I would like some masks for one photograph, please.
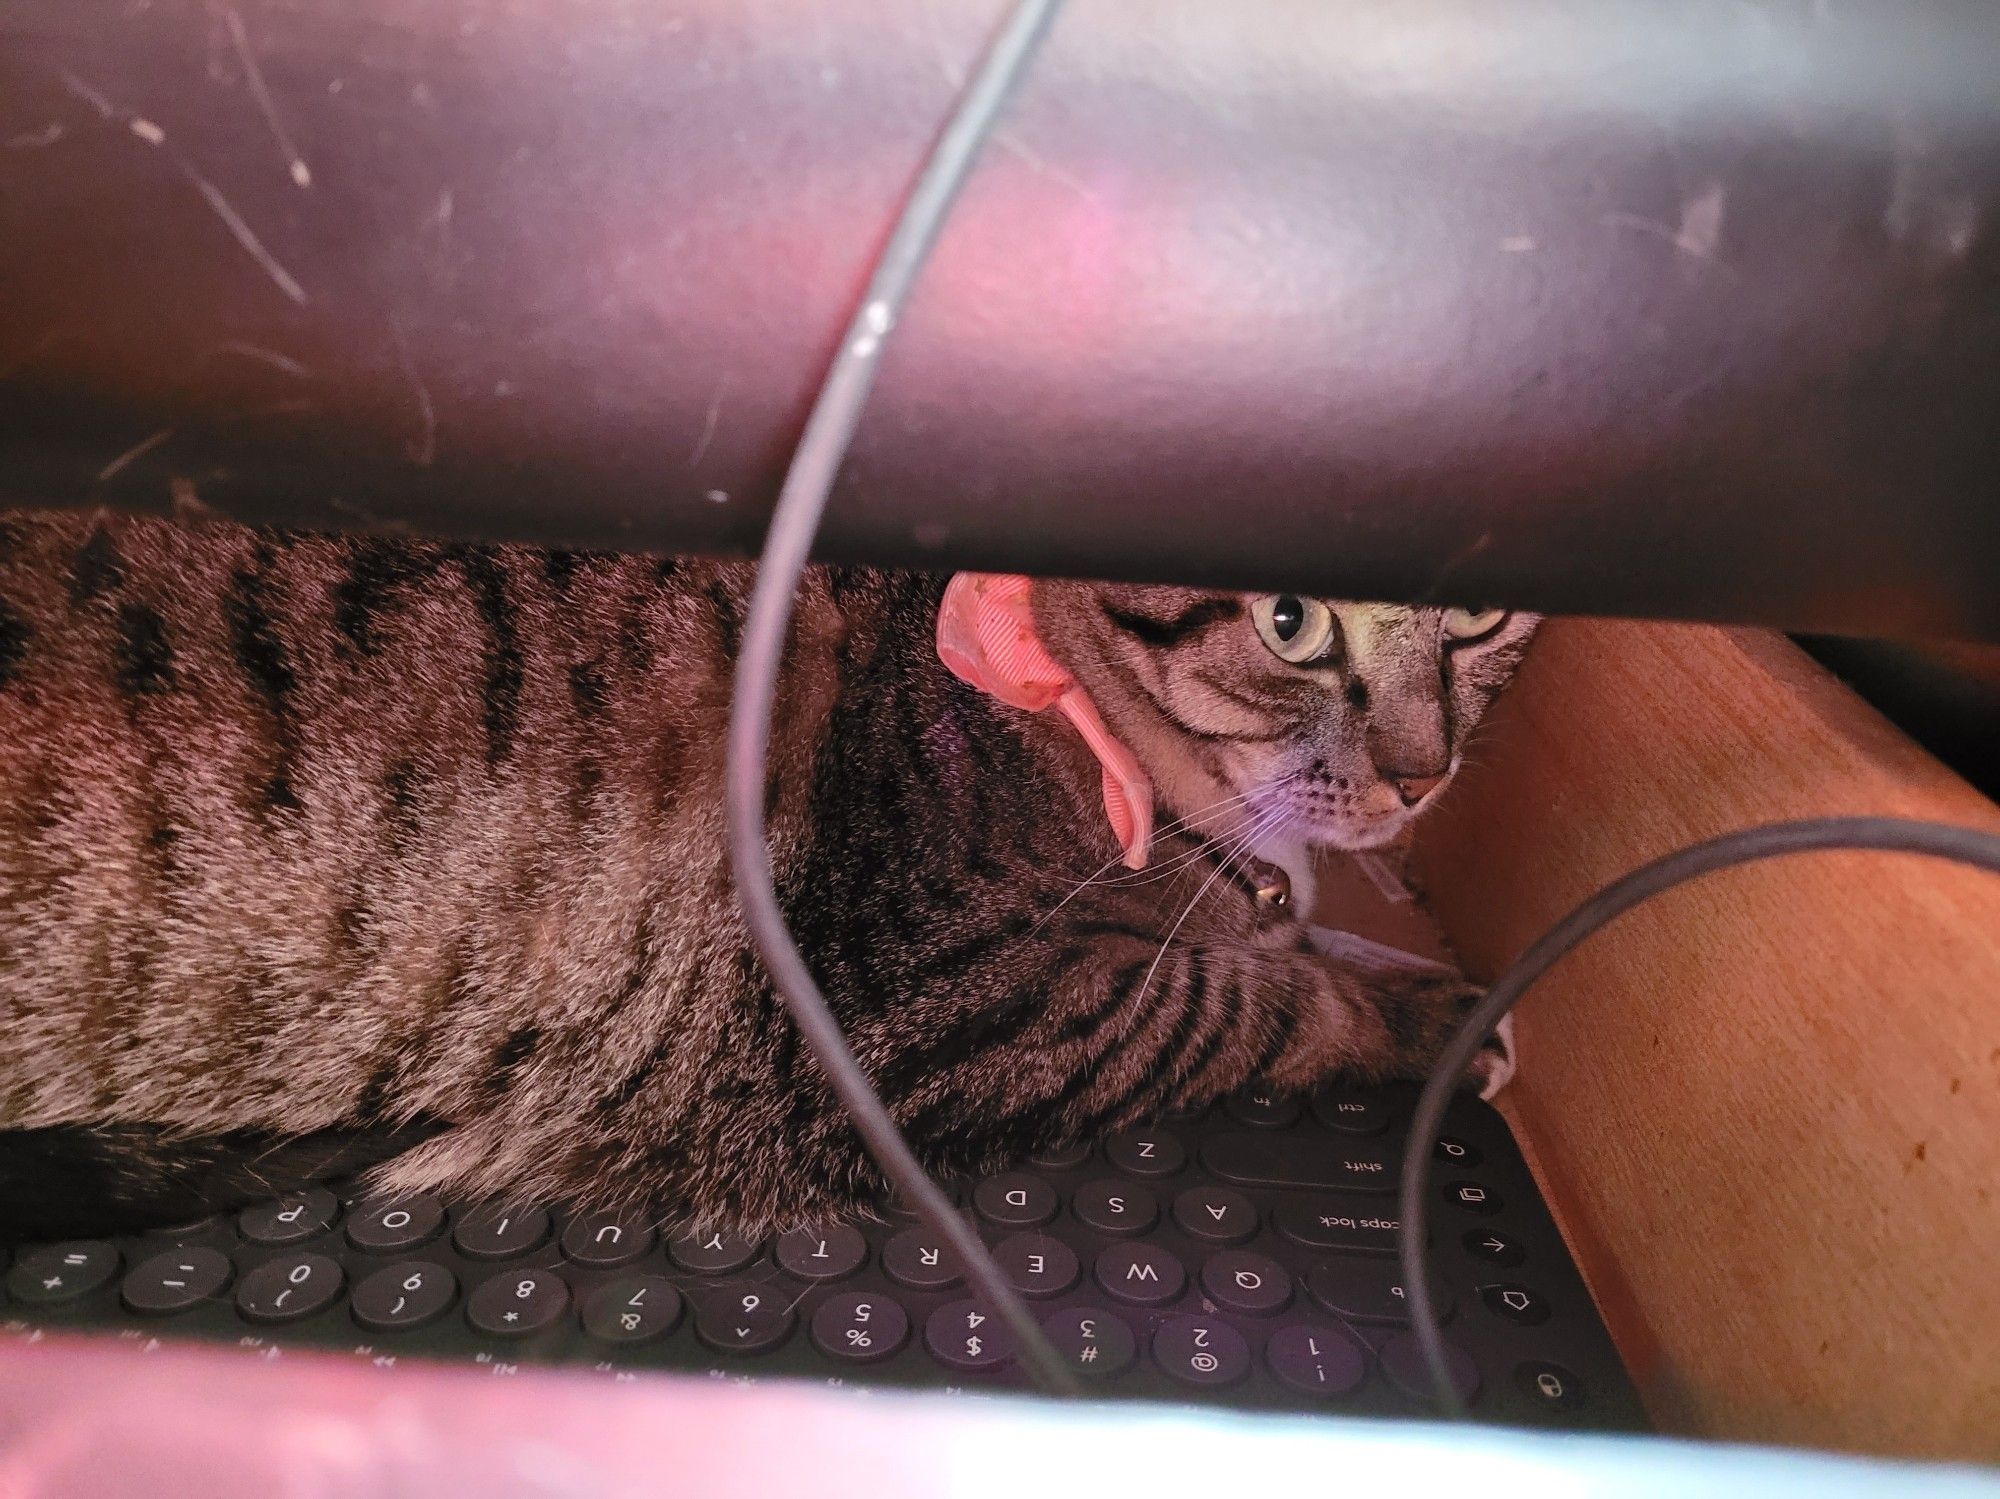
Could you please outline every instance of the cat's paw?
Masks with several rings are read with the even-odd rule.
[[[1463,1083],[1478,1090],[1478,1096],[1488,1099],[1513,1080],[1517,1054],[1514,1039],[1514,1014],[1500,1016],[1500,1022],[1472,1056]],[[1448,1025],[1437,1041],[1441,1048],[1487,994],[1485,989],[1459,976],[1452,988],[1452,1008]]]
[[[1476,1084],[1481,1099],[1490,1100],[1514,1078],[1518,1064],[1518,1054],[1513,1015],[1509,1013],[1501,1018],[1492,1035],[1488,1036],[1468,1069],[1468,1080]]]

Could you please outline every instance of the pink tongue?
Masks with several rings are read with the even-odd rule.
[[[1101,765],[1104,808],[1129,868],[1140,869],[1147,864],[1153,817],[1151,782],[1129,750],[1111,734],[1088,695],[1049,653],[1035,634],[1030,604],[1031,580],[1021,575],[959,573],[948,582],[938,617],[937,648],[940,659],[958,678],[1014,707],[1036,713],[1054,705],[1077,729]]]

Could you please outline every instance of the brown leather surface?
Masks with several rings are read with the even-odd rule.
[[[1999,636],[2000,294],[1993,230],[2000,166],[2000,12],[1944,0],[1809,5],[1788,0],[1406,0],[1398,5],[1097,0],[1071,6],[980,167],[899,332],[825,533],[827,554],[910,564],[1308,587],[1327,594],[1741,619],[1836,629]],[[875,247],[998,9],[918,0],[152,0],[11,0],[0,29],[0,501],[207,506],[246,518],[737,552],[756,544],[792,440]]]

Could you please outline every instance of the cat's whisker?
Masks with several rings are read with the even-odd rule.
[[[1214,851],[1225,867],[1232,865],[1246,853],[1254,851],[1254,846],[1269,833],[1295,820],[1292,808],[1281,806],[1265,809],[1254,816],[1221,844],[1205,843],[1193,851],[1193,856],[1177,862],[1184,866],[1197,862],[1205,854]]]
[[[1268,785],[1255,787],[1205,806],[1154,830],[1152,836],[1157,841],[1189,828],[1197,820],[1253,800],[1298,779],[1298,774],[1294,773]],[[1097,880],[1120,863],[1125,855],[1121,852],[1110,859],[1082,883],[1088,884]],[[1151,870],[1132,871],[1134,877],[1147,875]],[[1117,883],[1126,878],[1122,876],[1104,883]]]
[[[1168,836],[1182,829],[1197,818],[1241,802],[1256,794],[1253,789],[1219,801],[1155,830],[1152,835],[1155,840]],[[1094,883],[1124,860],[1125,854],[1122,850],[1109,858],[1075,887],[1079,889]]]
[[[1199,816],[1267,795],[1300,778],[1294,774],[1267,785],[1261,786],[1170,825],[1155,837],[1167,835]],[[1150,883],[1157,870],[1153,866],[1124,876],[1101,880],[1101,884],[1108,887],[1120,887]],[[1178,857],[1174,862],[1182,863],[1191,857],[1198,858],[1211,844],[1209,840],[1205,840],[1188,853]],[[1265,808],[1253,812],[1252,821],[1274,811],[1289,815],[1286,809]]]
[[[1123,860],[1123,853],[1115,855],[1090,876],[1077,884],[1030,929],[1029,936],[1035,935],[1066,905],[1086,888],[1126,888],[1163,881],[1186,865],[1199,860],[1209,846],[1205,841],[1164,865],[1132,872],[1130,876],[1105,877]],[[1199,809],[1155,831],[1155,839],[1180,831],[1196,820],[1282,788],[1299,778],[1297,772],[1266,785],[1252,788]]]
[[[1159,951],[1137,988],[1133,1004],[1135,1008],[1144,1000],[1151,983],[1180,929],[1216,881],[1231,869],[1233,860],[1282,820],[1282,814],[1272,812],[1256,820],[1245,834],[1234,842],[1231,851],[1218,860],[1217,866],[1199,888],[1168,931]]]

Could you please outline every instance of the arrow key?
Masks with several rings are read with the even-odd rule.
[[[1494,1229],[1474,1229],[1463,1235],[1462,1242],[1467,1252],[1478,1258],[1503,1267],[1517,1266],[1525,1260],[1526,1252],[1520,1242],[1509,1235]]]
[[[1001,1323],[972,1300],[953,1301],[933,1312],[925,1326],[925,1344],[936,1359],[954,1370],[970,1372],[997,1368],[1011,1361],[1015,1353],[1014,1339]]]

